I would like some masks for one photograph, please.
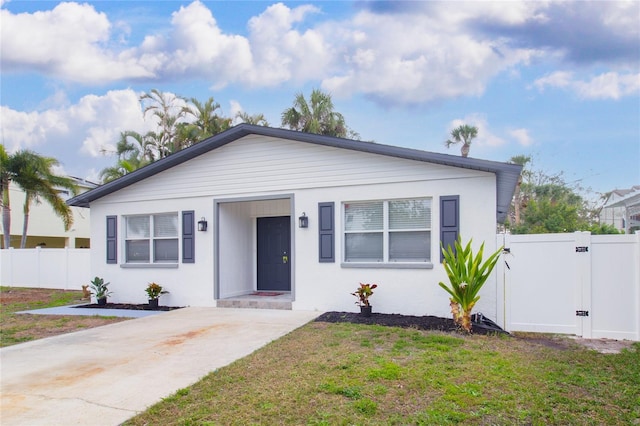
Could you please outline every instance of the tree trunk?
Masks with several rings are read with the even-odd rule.
[[[24,249],[26,245],[27,235],[29,216],[29,210],[28,206],[25,205],[24,214],[24,218],[22,234],[20,246],[20,248]]]
[[[514,194],[514,225],[520,225],[521,220],[520,216],[521,210],[521,202],[520,198],[522,181],[522,175],[519,175]]]
[[[467,158],[470,150],[470,145],[468,144],[463,144],[461,148],[461,152],[462,156],[463,157]]]
[[[10,238],[11,236],[10,227],[11,220],[10,207],[9,190],[8,185],[3,188],[2,201],[2,215],[4,242],[4,249],[10,249]]]

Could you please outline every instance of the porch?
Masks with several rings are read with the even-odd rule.
[[[217,307],[224,308],[240,308],[263,309],[269,309],[292,310],[292,296],[291,292],[271,292],[258,291],[245,294],[217,300]]]

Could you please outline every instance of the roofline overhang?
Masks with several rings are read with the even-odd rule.
[[[162,159],[134,171],[122,177],[67,200],[68,205],[88,208],[91,202],[180,164],[246,136],[254,135],[284,139],[381,155],[487,172],[496,174],[498,203],[497,208],[497,219],[501,224],[506,217],[517,181],[522,169],[521,165],[436,153],[414,149],[308,133],[291,130],[252,125],[243,123]]]

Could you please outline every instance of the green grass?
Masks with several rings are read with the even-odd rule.
[[[16,312],[62,306],[88,302],[81,299],[82,291],[28,288],[0,287],[0,347],[3,347],[78,330],[107,324],[124,320],[124,318],[91,316],[71,316],[16,314]]]
[[[563,349],[548,347],[523,338],[488,336],[467,336],[365,325],[310,323],[241,360],[210,374],[193,386],[181,390],[126,423],[130,425],[164,424],[183,425],[246,425],[269,424],[316,425],[366,425],[531,424],[536,425],[559,424],[638,424],[640,417],[640,343],[617,355],[604,355],[566,341]]]

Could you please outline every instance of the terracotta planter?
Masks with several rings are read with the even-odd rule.
[[[365,316],[366,317],[370,317],[372,312],[372,306],[360,306],[361,315]]]
[[[149,308],[153,310],[154,309],[158,309],[159,305],[159,299],[149,299],[148,304],[149,304]]]

